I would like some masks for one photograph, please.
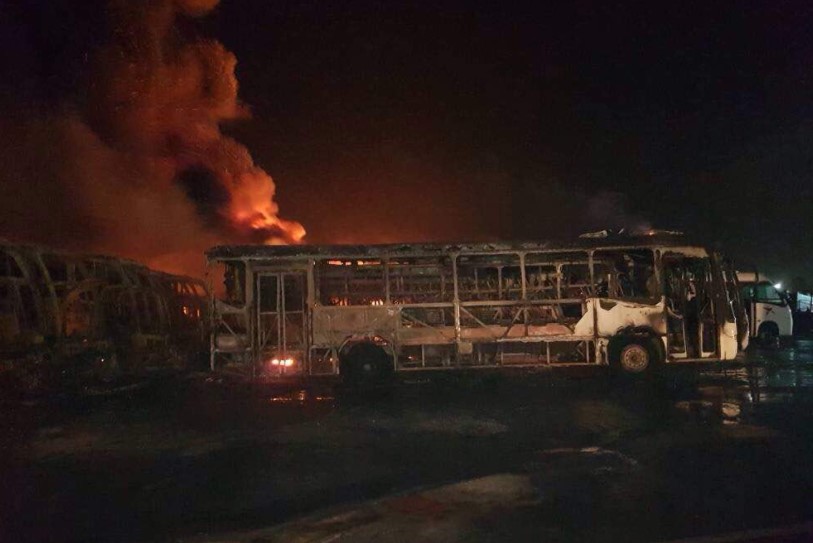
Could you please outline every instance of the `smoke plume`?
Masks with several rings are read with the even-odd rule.
[[[98,47],[86,53],[86,76],[68,96],[48,112],[0,122],[8,140],[0,154],[0,166],[7,166],[2,180],[14,193],[0,205],[0,235],[87,251],[110,252],[144,260],[167,269],[189,268],[189,260],[199,269],[203,250],[215,243],[298,243],[306,233],[300,224],[279,218],[273,179],[254,162],[246,147],[221,132],[222,123],[248,117],[247,108],[238,100],[238,85],[235,75],[236,58],[218,42],[193,35],[190,22],[213,11],[218,0],[111,0],[107,6],[107,36]],[[41,210],[43,206],[52,206],[51,212]],[[38,199],[48,193],[50,201]],[[31,167],[20,167],[21,160]]]
[[[623,193],[603,190],[587,199],[586,213],[587,225],[592,228],[607,228],[615,230],[623,230],[629,234],[640,235],[652,230],[651,222],[640,216],[630,212],[627,198]]]

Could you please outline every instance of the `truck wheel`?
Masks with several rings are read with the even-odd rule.
[[[372,343],[359,343],[354,345],[341,357],[340,368],[343,383],[355,387],[373,387],[388,384],[392,378],[394,369],[392,359],[388,353],[381,347]]]

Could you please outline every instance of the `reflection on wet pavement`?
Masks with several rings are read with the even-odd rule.
[[[314,393],[306,389],[295,389],[297,390],[288,391],[270,396],[269,401],[273,403],[296,403],[303,404],[314,401],[317,402],[329,402],[335,400],[335,396],[322,393]]]
[[[181,538],[193,533],[220,533],[279,524],[326,507],[366,501],[421,488],[501,475],[503,482],[520,473],[529,480],[545,512],[523,509],[514,520],[545,525],[557,538],[589,534],[592,540],[647,540],[696,536],[734,527],[759,527],[810,520],[813,479],[813,417],[813,341],[800,341],[793,349],[753,351],[741,365],[670,368],[659,381],[615,379],[602,372],[585,376],[562,371],[459,382],[445,378],[414,379],[387,395],[358,399],[327,387],[244,387],[205,375],[124,391],[120,394],[9,406],[0,413],[0,450],[7,461],[0,469],[0,540],[41,541],[67,530],[78,539],[144,540]],[[413,510],[431,515],[440,510],[422,497],[388,501],[399,516]],[[627,518],[635,537],[613,524],[616,514]]]

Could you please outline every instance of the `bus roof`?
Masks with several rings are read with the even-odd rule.
[[[224,245],[211,248],[206,254],[209,260],[286,258],[286,259],[339,257],[362,258],[378,258],[388,256],[428,256],[452,253],[480,253],[526,251],[558,251],[619,248],[624,249],[665,247],[684,248],[701,248],[701,245],[689,243],[683,235],[667,234],[658,234],[634,236],[609,234],[605,236],[584,237],[568,242],[544,241],[523,241],[424,243],[372,244],[366,245]]]

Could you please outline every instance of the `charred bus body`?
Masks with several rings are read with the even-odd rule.
[[[170,355],[187,357],[205,349],[207,332],[207,294],[204,283],[197,279],[158,272],[132,261],[105,256],[61,254],[43,247],[3,244],[0,248],[0,368],[7,374],[38,374],[64,372],[67,366],[81,372],[115,372],[135,370],[169,359]]]
[[[624,372],[641,373],[666,362],[732,360],[748,341],[744,318],[737,324],[741,308],[735,274],[717,252],[688,244],[680,235],[632,237],[607,235],[564,245],[547,243],[425,244],[348,246],[220,246],[208,251],[211,287],[216,295],[212,305],[211,368],[227,365],[250,368],[256,376],[338,374],[351,381],[375,381],[398,371],[531,366],[563,364],[611,365]]]

